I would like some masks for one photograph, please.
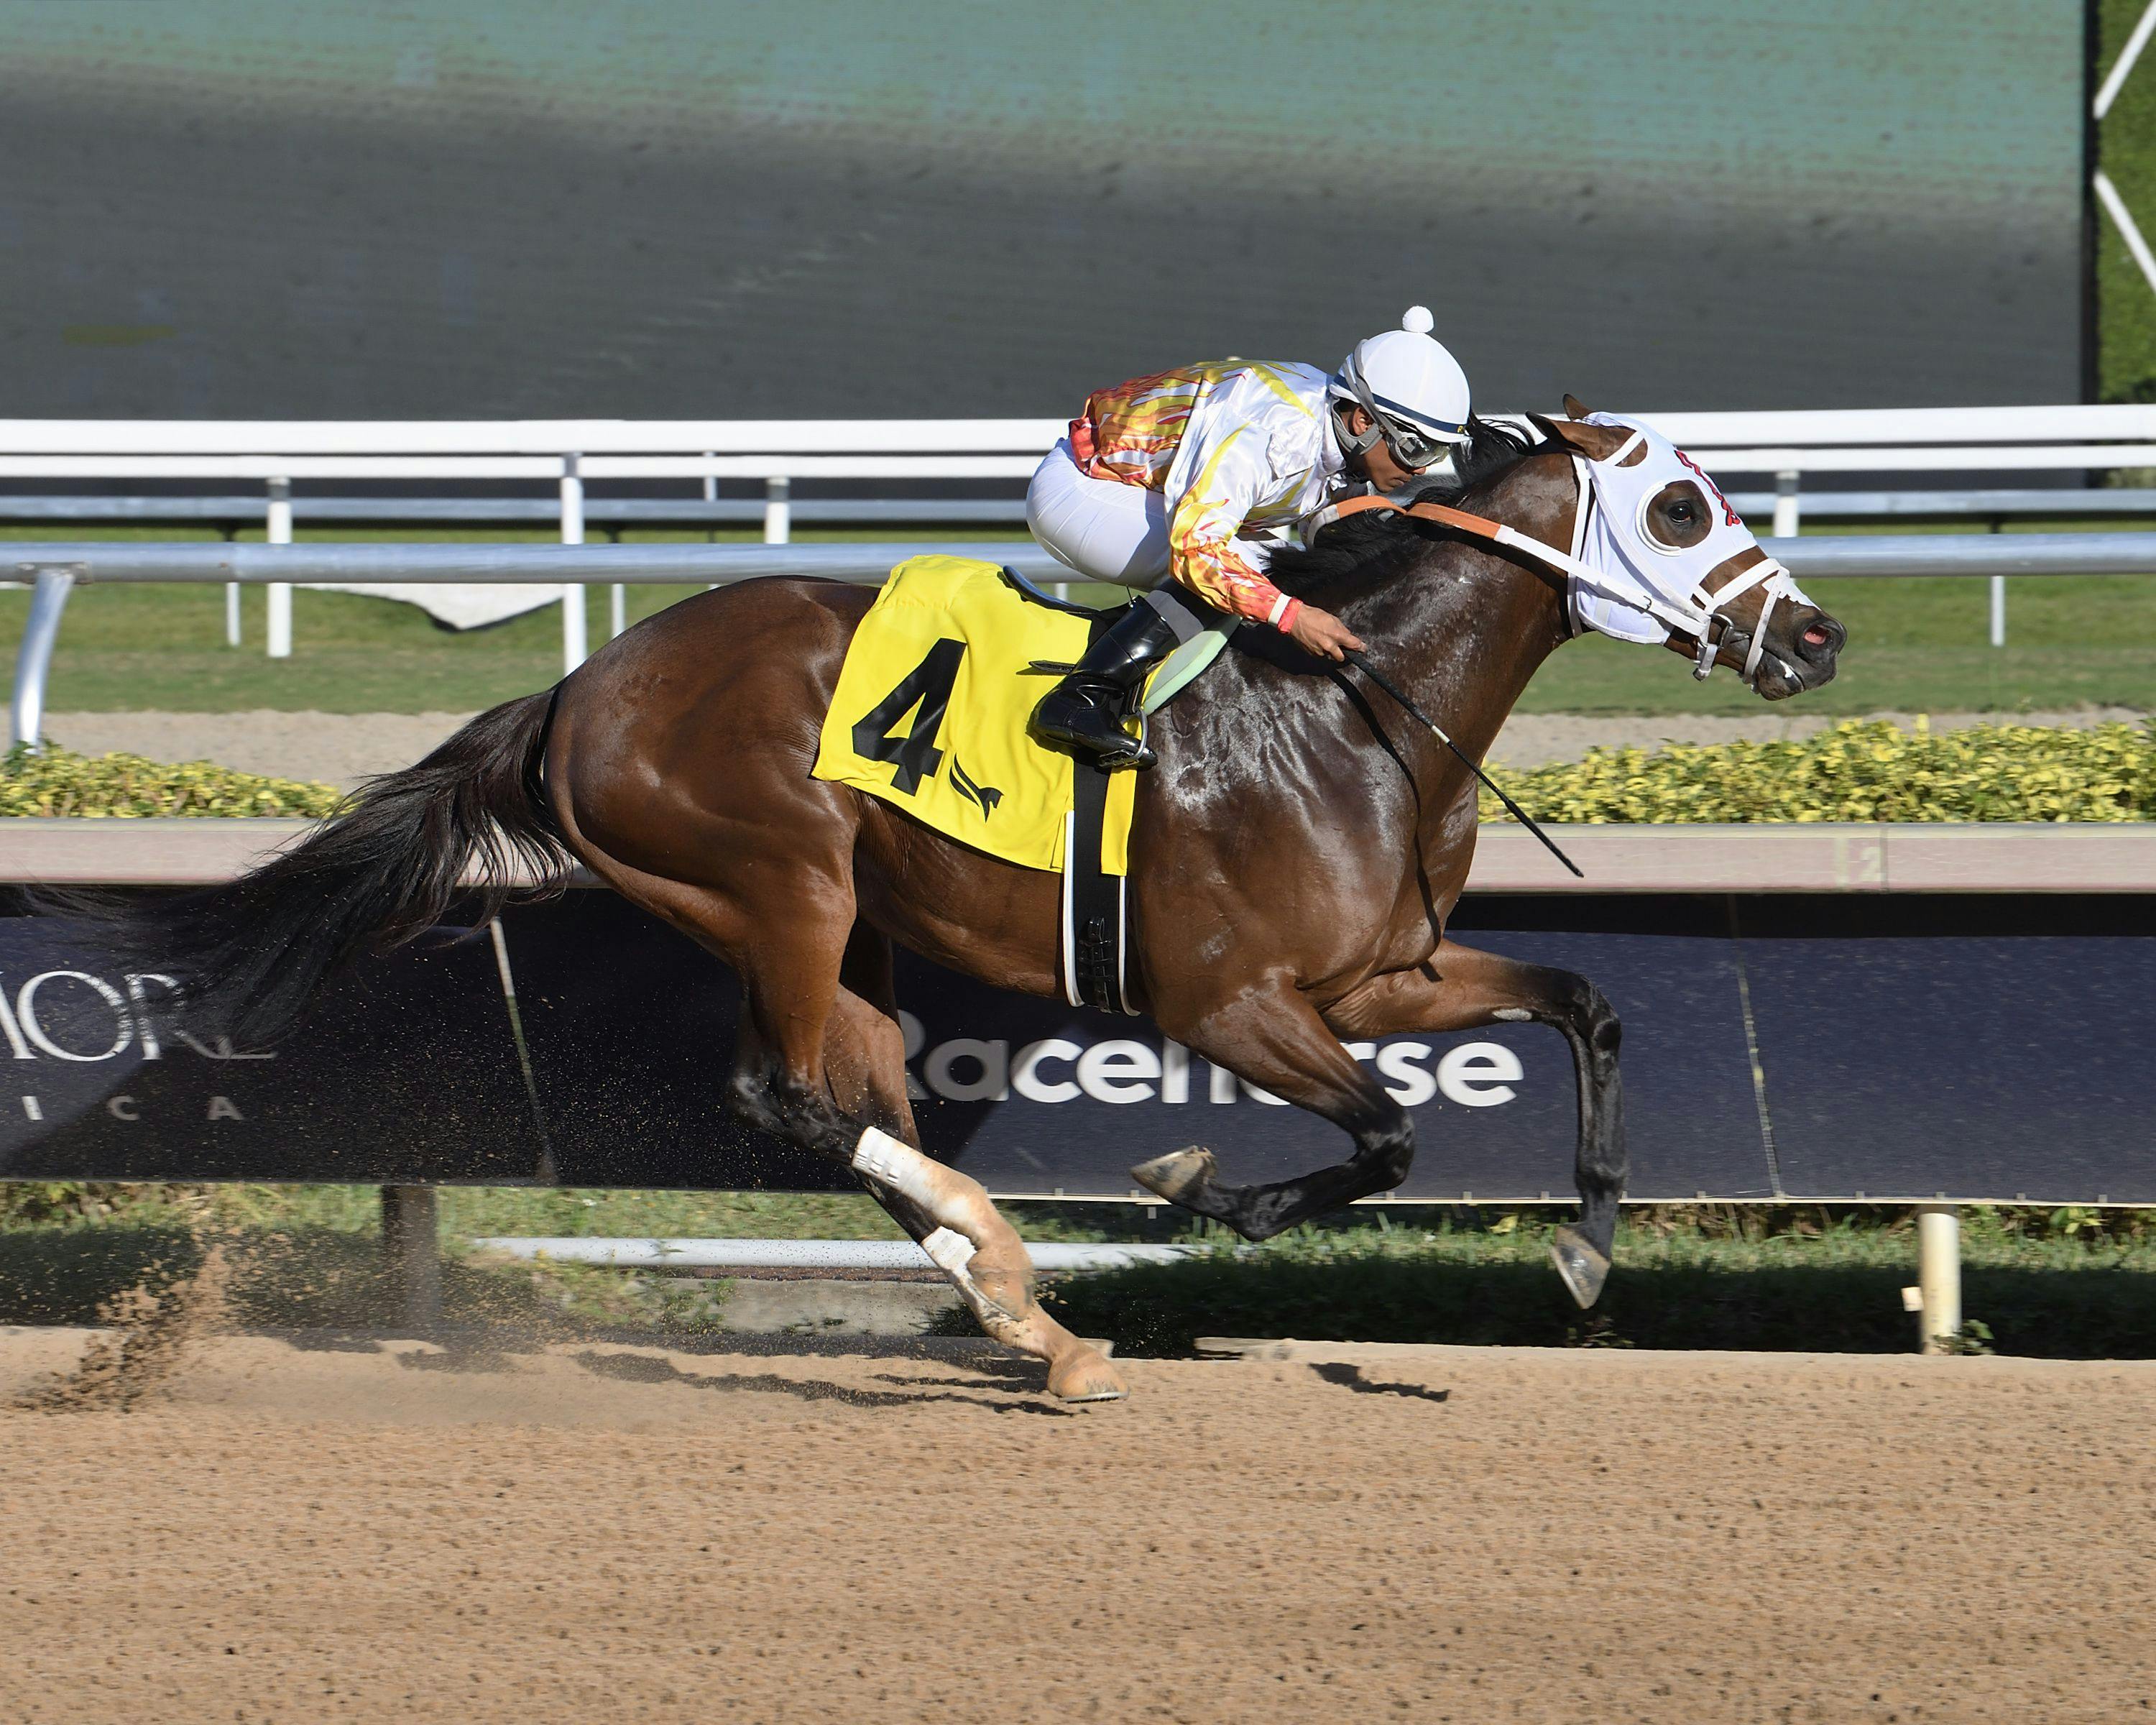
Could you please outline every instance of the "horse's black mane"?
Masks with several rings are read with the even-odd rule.
[[[1400,515],[1374,511],[1352,516],[1326,527],[1308,547],[1282,547],[1273,552],[1266,564],[1267,577],[1284,593],[1306,598],[1352,576],[1384,573],[1384,567],[1373,567],[1389,547],[1405,547],[1430,529]],[[1470,441],[1455,452],[1452,477],[1425,480],[1414,488],[1412,500],[1453,504],[1472,490],[1498,480],[1523,461],[1551,445],[1510,428],[1478,418],[1469,420]]]

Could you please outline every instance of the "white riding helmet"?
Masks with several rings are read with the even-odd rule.
[[[1328,396],[1344,405],[1362,405],[1375,422],[1359,439],[1341,429],[1342,446],[1352,455],[1364,454],[1382,435],[1394,459],[1410,471],[1419,471],[1441,459],[1449,445],[1469,442],[1470,387],[1463,370],[1450,352],[1428,334],[1435,321],[1427,307],[1409,307],[1399,330],[1386,331],[1358,343],[1328,385]]]

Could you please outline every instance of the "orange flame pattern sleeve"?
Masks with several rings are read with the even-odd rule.
[[[1173,575],[1213,605],[1244,619],[1269,622],[1281,597],[1279,589],[1237,552],[1233,541],[1266,490],[1271,472],[1262,430],[1240,424],[1194,430],[1184,438],[1171,465],[1165,490],[1172,509],[1169,526]]]
[[[1215,607],[1247,619],[1270,620],[1281,594],[1236,544],[1251,517],[1289,516],[1305,487],[1322,485],[1326,470],[1315,469],[1324,444],[1319,411],[1324,377],[1308,367],[1229,360],[1145,376],[1093,394],[1070,429],[1073,455],[1087,475],[1161,490],[1168,510],[1172,575]]]

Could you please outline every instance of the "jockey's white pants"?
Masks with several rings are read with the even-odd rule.
[[[1036,541],[1059,561],[1088,579],[1148,589],[1169,572],[1170,549],[1163,495],[1147,487],[1088,476],[1078,467],[1067,438],[1044,457],[1030,482],[1027,501],[1027,523]]]
[[[1045,456],[1029,484],[1026,518],[1034,538],[1054,557],[1086,579],[1148,590],[1148,598],[1185,641],[1224,620],[1224,615],[1169,578],[1171,553],[1163,495],[1147,487],[1088,476],[1078,465],[1067,439]],[[1261,567],[1265,547],[1238,538],[1232,545],[1245,559]]]

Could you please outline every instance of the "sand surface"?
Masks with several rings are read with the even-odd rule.
[[[93,754],[119,750],[165,760],[207,758],[245,771],[330,782],[348,788],[362,776],[410,764],[471,716],[450,712],[346,714],[256,710],[223,715],[155,711],[49,714],[44,733],[72,750]],[[1668,741],[1690,744],[1805,737],[1837,721],[1832,717],[1792,711],[1785,716],[1771,712],[1728,717],[1514,715],[1501,734],[1490,757],[1496,764],[1519,768],[1577,758],[1594,746],[1654,748]],[[2015,715],[1949,713],[1932,716],[1933,726],[1946,730],[1982,721],[2078,726],[2143,717],[2130,708],[2088,708]],[[1908,715],[1879,714],[1906,726],[1913,722]]]
[[[362,1339],[221,1338],[130,1412],[13,1409],[25,1385],[80,1354],[83,1332],[0,1331],[0,1717],[11,1722],[410,1720],[918,1721],[2118,1721],[2148,1717],[2156,1693],[2156,1367],[1992,1360],[1466,1350],[1348,1364],[1131,1361],[1132,1401],[1071,1410],[1045,1399],[1033,1367],[962,1347],[937,1358],[675,1353],[604,1344],[488,1356]]]
[[[412,764],[472,716],[455,712],[334,714],[314,711],[264,710],[223,713],[187,713],[161,711],[48,714],[44,735],[80,753],[129,752],[164,761],[207,759],[240,770],[288,778],[326,781],[349,789],[362,777]]]

